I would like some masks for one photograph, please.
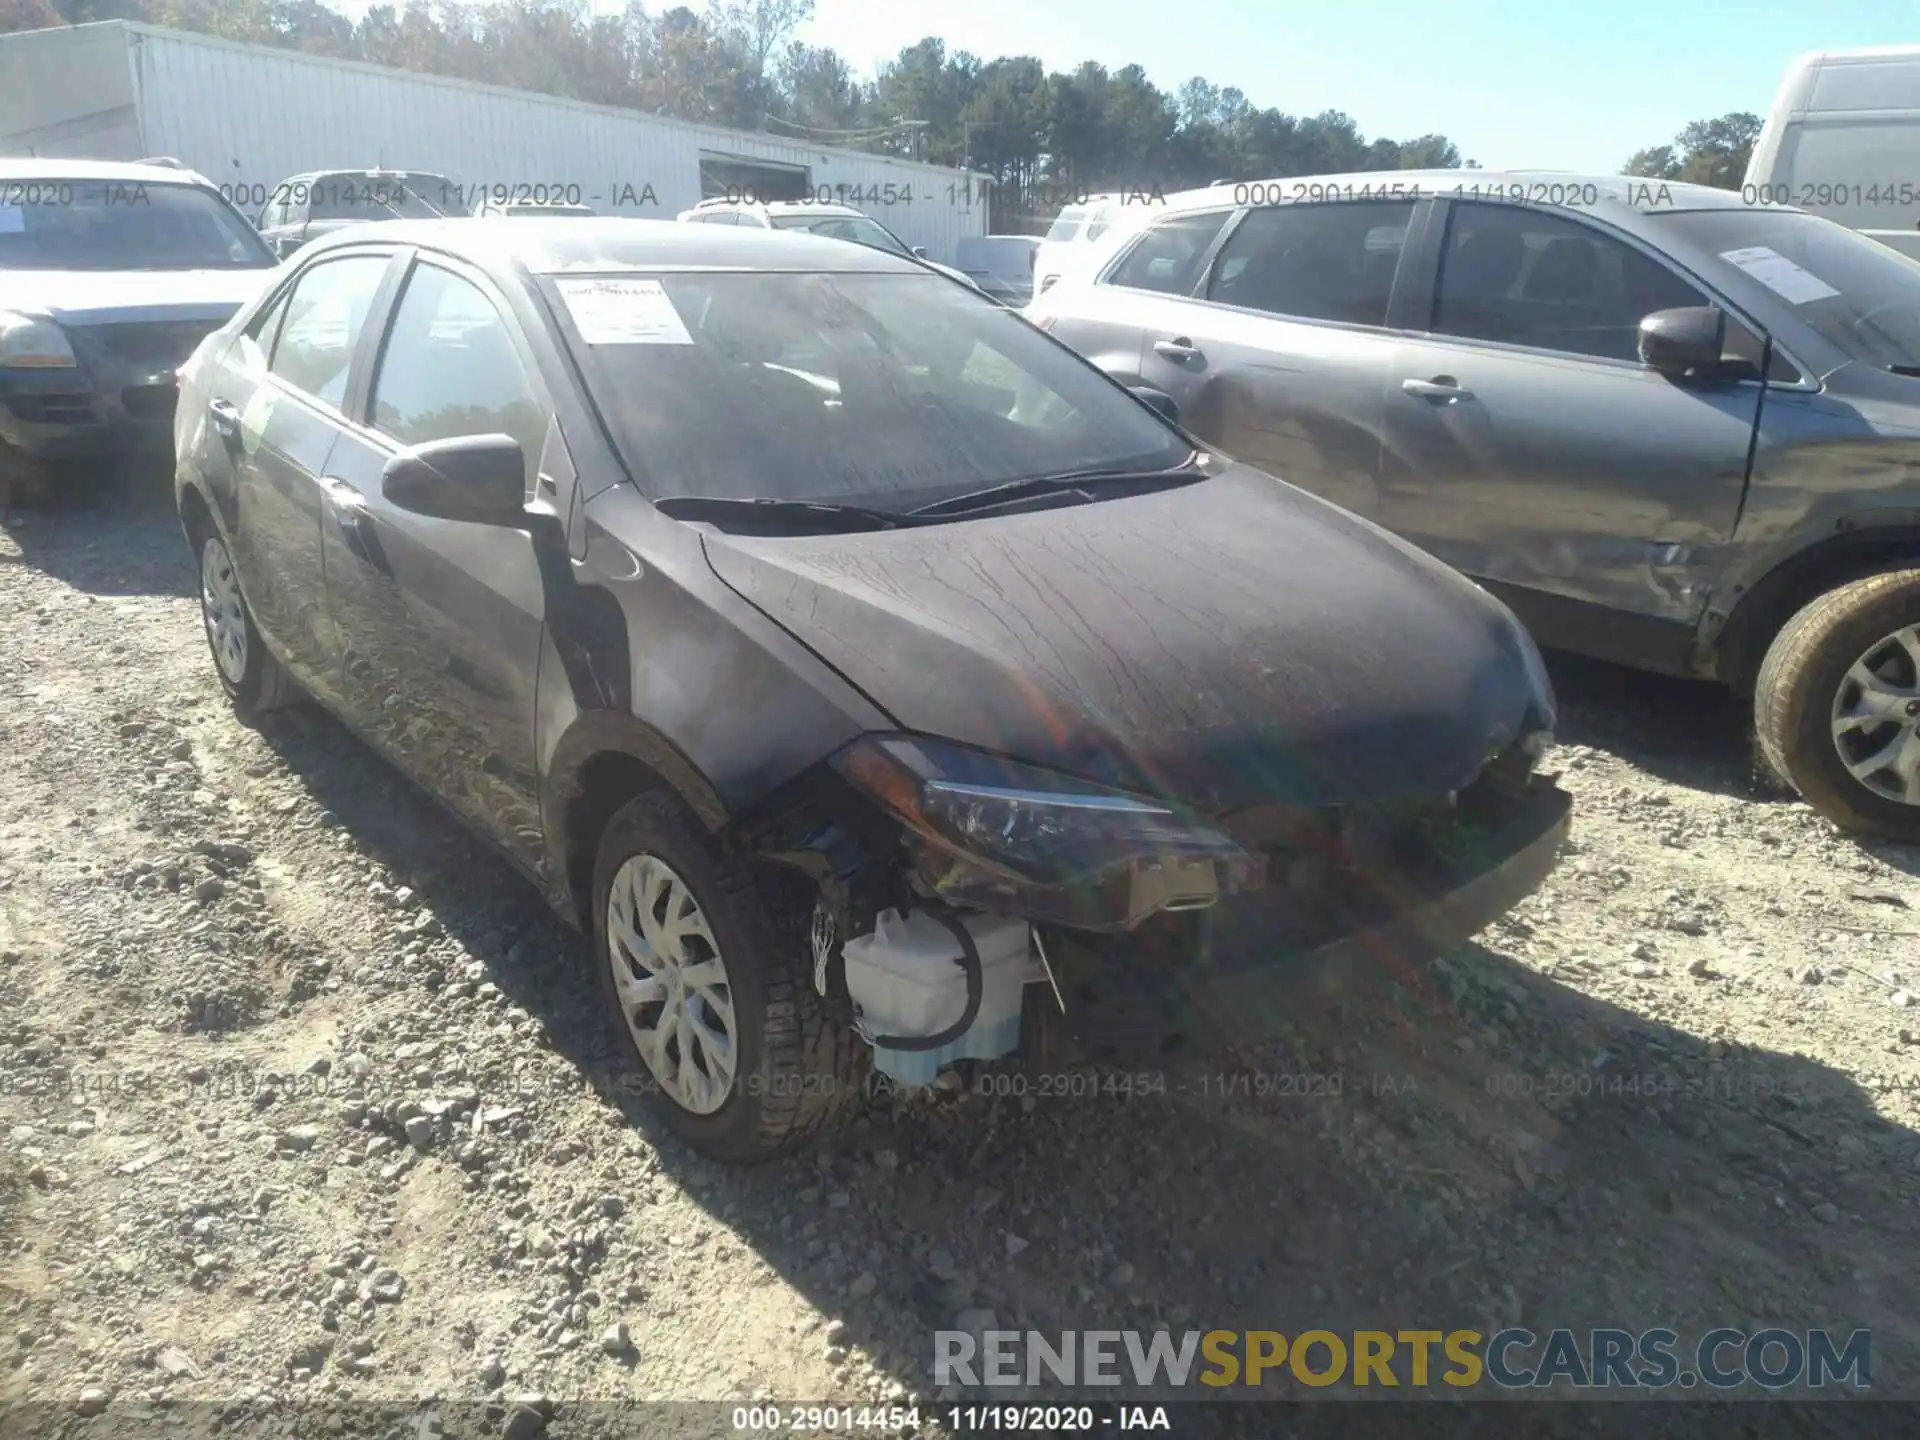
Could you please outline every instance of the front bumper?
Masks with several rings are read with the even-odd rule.
[[[1135,936],[1110,937],[1049,929],[1043,938],[1065,1001],[1064,1028],[1095,1056],[1130,1059],[1269,1038],[1300,1008],[1302,982],[1327,967],[1366,966],[1389,975],[1412,970],[1436,953],[1479,932],[1537,889],[1551,871],[1571,822],[1571,798],[1549,780],[1535,777],[1525,794],[1510,801],[1478,830],[1472,855],[1414,882],[1402,880],[1368,888],[1345,901],[1333,918],[1321,911],[1308,919],[1296,897],[1284,891],[1259,891],[1221,901],[1209,910],[1173,917]]]
[[[48,462],[123,454],[170,453],[178,391],[175,373],[202,339],[224,321],[212,319],[73,326],[65,330],[80,363],[64,369],[0,369],[0,442],[20,453]]]

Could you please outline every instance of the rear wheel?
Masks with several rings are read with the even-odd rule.
[[[764,892],[751,869],[721,848],[669,793],[648,792],[628,803],[610,820],[597,854],[594,893],[596,958],[605,998],[623,1048],[642,1068],[667,1123],[697,1151],[726,1163],[751,1163],[802,1147],[848,1106],[860,1090],[865,1064],[855,1037],[828,1017],[812,984],[805,928]]]
[[[265,712],[299,702],[303,692],[263,644],[245,602],[230,555],[219,534],[208,524],[197,527],[201,604],[203,624],[219,681],[237,710],[243,713]]]
[[[1820,811],[1846,829],[1920,844],[1920,569],[1904,569],[1865,577],[1821,595],[1795,615],[1772,642],[1756,680],[1755,725],[1765,757],[1775,772]]]

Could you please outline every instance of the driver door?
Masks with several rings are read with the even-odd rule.
[[[419,516],[389,502],[381,490],[385,464],[406,447],[460,436],[505,433],[519,440],[527,458],[527,494],[539,483],[558,501],[572,498],[540,473],[552,416],[535,368],[504,301],[478,273],[437,258],[416,258],[402,283],[370,374],[355,393],[355,425],[337,442],[323,483],[330,503],[323,544],[329,597],[342,640],[344,693],[356,726],[393,759],[533,869],[543,858],[535,751],[534,695],[546,606],[532,539],[522,530]]]
[[[1427,327],[1398,341],[1387,388],[1379,516],[1382,523],[1467,574],[1495,583],[1546,642],[1604,654],[1622,644],[1642,657],[1661,632],[1680,646],[1705,605],[1707,581],[1738,517],[1763,390],[1759,381],[1685,387],[1645,367],[1637,356],[1638,322],[1655,309],[1721,303],[1655,253],[1583,219],[1516,205],[1454,201],[1448,208]],[[1729,315],[1730,348],[1759,357],[1761,340]],[[1638,619],[1654,629],[1614,642],[1598,633]]]

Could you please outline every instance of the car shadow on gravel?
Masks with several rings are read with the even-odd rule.
[[[1557,738],[1562,743],[1586,746],[1612,753],[1661,778],[1685,787],[1762,803],[1799,803],[1767,773],[1752,734],[1751,706],[1718,684],[1650,673],[1582,656],[1553,651],[1547,658],[1560,710]]]
[[[1698,1338],[1713,1328],[1872,1331],[1872,1366],[1882,1396],[1920,1367],[1920,1315],[1909,1278],[1920,1265],[1920,1231],[1908,1196],[1920,1161],[1920,1136],[1885,1117],[1848,1074],[1781,1049],[1732,1049],[1542,975],[1499,948],[1524,922],[1510,920],[1432,963],[1380,957],[1366,967],[1301,974],[1277,964],[1269,1038],[1179,1064],[1093,1069],[1064,1062],[983,1067],[953,1090],[907,1098],[870,1087],[850,1124],[813,1153],[745,1172],[716,1168],[677,1143],[616,1065],[581,939],[561,926],[528,887],[327,717],[275,718],[262,733],[360,851],[389,865],[508,998],[542,1020],[546,1042],[653,1146],[661,1171],[818,1309],[814,1340],[828,1358],[855,1351],[903,1394],[929,1397],[936,1330],[1384,1330],[1674,1328],[1683,1372]],[[1824,1405],[1795,1434],[1888,1433],[1862,1406]],[[1725,1433],[1725,1414],[1697,1406],[1662,1413],[1660,1435]],[[1919,1069],[1890,1038],[1886,1083],[1912,1091]],[[1711,972],[1660,981],[1689,989],[1734,983]],[[1330,1395],[1287,1379],[1261,1395]],[[1761,1434],[1789,1410],[1748,1411]],[[417,979],[431,991],[461,978],[429,971]],[[1508,1357],[1523,1370],[1540,1352],[1522,1345]],[[1401,1395],[1459,1395],[1439,1385]]]
[[[193,561],[175,515],[169,462],[154,458],[69,472],[48,500],[34,505],[0,505],[0,564],[28,564],[86,594],[191,596],[198,593]]]

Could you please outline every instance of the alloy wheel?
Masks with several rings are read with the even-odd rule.
[[[209,536],[202,546],[201,591],[203,619],[216,665],[229,684],[240,685],[245,674],[248,658],[247,624],[242,596],[230,557],[224,545],[217,537]]]
[[[621,1013],[637,1051],[665,1096],[689,1112],[704,1115],[719,1110],[733,1090],[738,1060],[738,1037],[727,971],[702,908],[682,878],[657,856],[642,853],[628,858],[616,873],[608,895],[606,925],[608,960]]]
[[[1843,764],[1858,782],[1881,797],[1920,807],[1920,625],[1903,627],[1870,646],[1846,672],[1833,701],[1831,726],[1833,740]]]

